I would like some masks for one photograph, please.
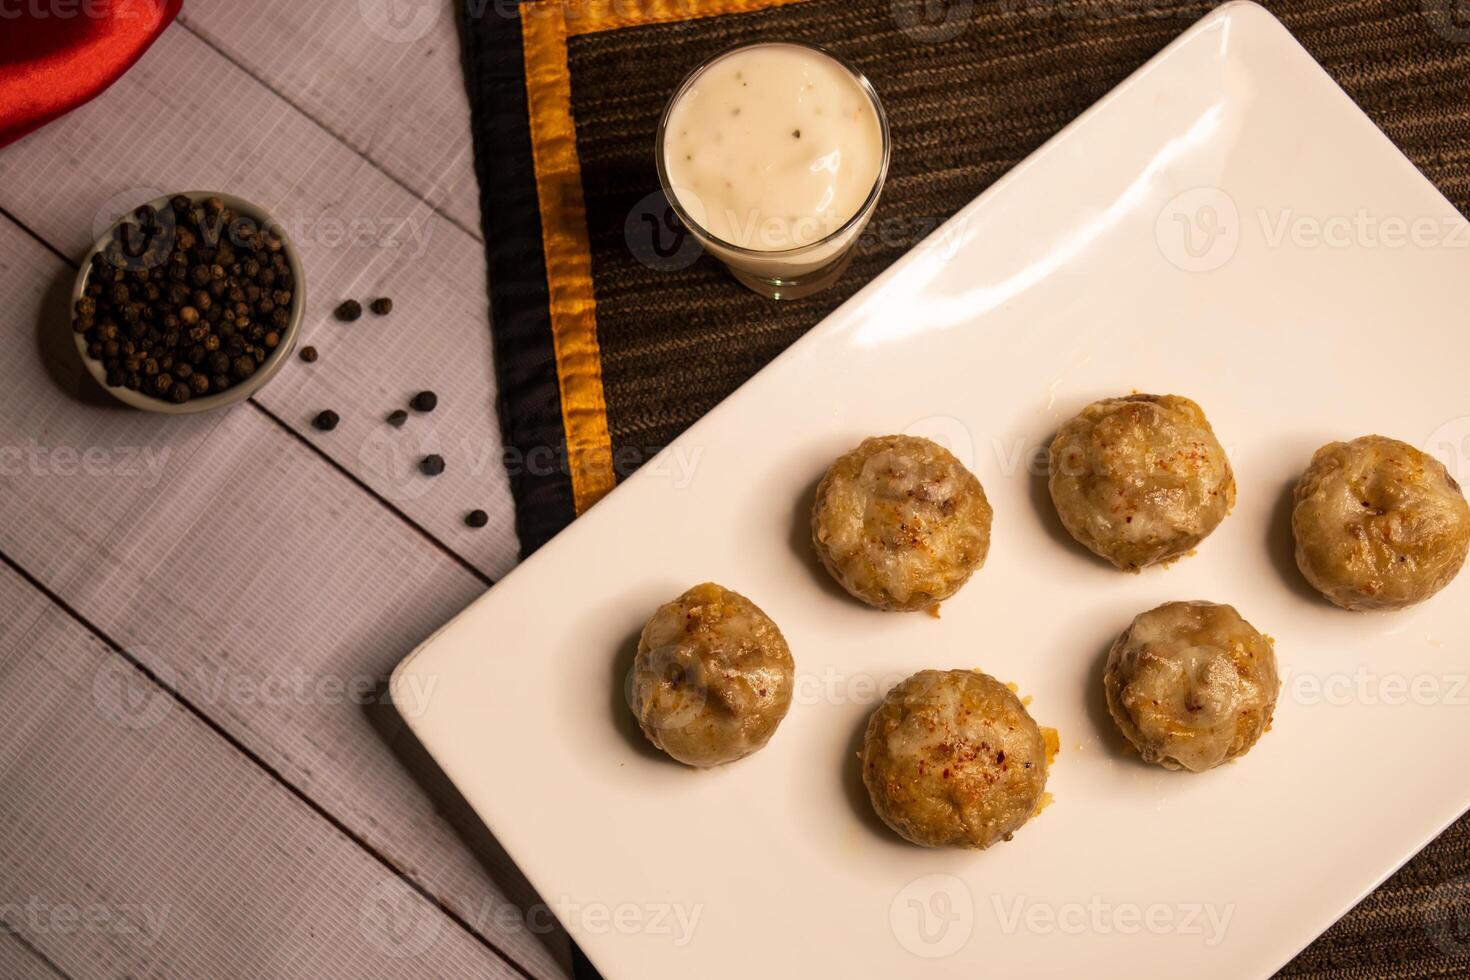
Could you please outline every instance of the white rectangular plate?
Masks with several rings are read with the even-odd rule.
[[[1470,804],[1469,575],[1425,605],[1399,614],[1351,615],[1320,601],[1294,571],[1286,493],[1320,443],[1379,431],[1436,452],[1464,480],[1470,433],[1463,300],[1470,257],[1468,225],[1267,12],[1242,2],[1216,10],[834,314],[405,661],[392,688],[413,729],[609,980],[829,977],[1267,976]],[[1056,801],[1009,843],[978,853],[906,846],[873,819],[853,757],[867,716],[887,686],[922,668],[980,667],[1033,695],[1032,714],[1062,734],[1049,786]],[[1240,491],[1236,510],[1194,555],[1167,569],[1124,576],[1092,558],[1062,533],[1032,459],[1061,423],[1092,399],[1135,390],[1186,394],[1202,404],[1233,459]],[[810,555],[806,517],[814,484],[831,460],[866,436],[900,430],[942,439],[973,466],[995,506],[993,544],[986,567],[943,608],[943,618],[873,612],[838,592]],[[1228,601],[1275,640],[1285,680],[1274,728],[1246,758],[1202,776],[1162,771],[1124,753],[1101,700],[1100,665],[1108,644],[1136,613],[1169,599]],[[752,758],[700,773],[666,761],[642,743],[622,702],[622,680],[641,624],[658,604],[707,579],[747,594],[781,625],[798,663],[797,701],[771,743]]]

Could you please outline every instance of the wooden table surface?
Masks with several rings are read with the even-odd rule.
[[[569,974],[567,941],[504,854],[400,726],[381,681],[404,654],[515,564],[517,547],[500,443],[477,194],[453,6],[441,0],[189,0],[184,15],[131,72],[96,101],[0,153],[0,320],[11,344],[0,380],[0,721],[0,977],[557,977]],[[271,209],[298,243],[308,276],[303,339],[322,353],[314,365],[293,359],[255,399],[226,412],[174,419],[121,409],[83,380],[66,323],[75,263],[111,215],[167,191],[228,190]],[[440,409],[388,438],[382,418],[424,387],[440,394]],[[393,315],[341,325],[329,313],[342,298],[393,297]],[[437,480],[418,475],[413,461],[436,446],[451,464]],[[320,434],[308,422],[325,407],[342,415],[339,429]],[[462,515],[477,507],[491,515],[487,528],[466,528]]]

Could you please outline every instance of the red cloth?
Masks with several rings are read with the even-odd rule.
[[[183,0],[0,0],[0,147],[14,141],[95,97],[127,71],[177,15]]]

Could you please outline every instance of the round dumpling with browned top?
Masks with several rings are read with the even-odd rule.
[[[928,609],[954,594],[984,562],[989,548],[992,511],[980,481],[951,452],[925,438],[898,435],[870,438],[834,462],[819,485],[811,517],[814,548],[825,567],[850,594],[879,609],[907,611]]]
[[[1401,441],[1372,434],[1346,443],[1336,441],[1319,449],[1295,488],[1292,518],[1297,563],[1306,579],[1334,603],[1349,610],[1393,610],[1428,599],[1449,584],[1464,565],[1470,545],[1470,508],[1458,483],[1438,460]]]
[[[982,849],[1010,837],[1041,808],[1048,772],[1047,742],[1018,697],[1005,685],[978,670],[923,670],[894,687],[869,720],[861,755],[863,779],[878,816],[901,837],[920,846]]]
[[[1270,726],[1280,685],[1272,640],[1257,631],[1230,605],[1194,601],[1168,603],[1137,616],[1111,647],[1104,675],[1105,693],[1111,716],[1144,760],[1170,769],[1202,772],[1246,753]]]
[[[1231,466],[1204,413],[1196,403],[1182,396],[1141,394],[1095,401],[1063,426],[1051,444],[1049,490],[1063,525],[1078,542],[1121,569],[1135,573],[1147,566],[1177,559],[1193,549],[1218,526],[1234,505],[1236,487]]]
[[[627,689],[627,700],[648,739],[676,760],[697,767],[712,767],[737,760],[765,746],[788,711],[794,689],[794,662],[788,645],[775,623],[749,599],[714,583],[700,584],[657,610],[642,631]]]

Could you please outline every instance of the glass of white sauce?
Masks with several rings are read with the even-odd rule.
[[[727,50],[696,68],[679,87],[665,109],[657,134],[656,161],[664,193],[685,228],[743,284],[770,299],[796,299],[828,287],[841,276],[878,202],[890,162],[889,127],[877,93],[866,77],[824,50],[795,42],[763,42]]]

